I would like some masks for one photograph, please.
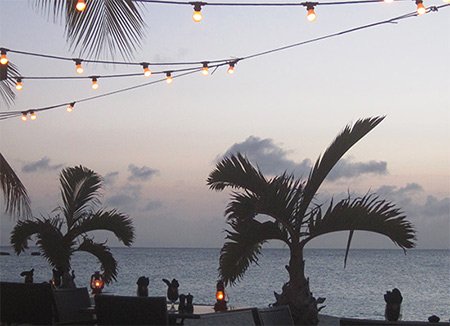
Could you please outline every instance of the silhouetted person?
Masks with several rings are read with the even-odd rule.
[[[33,279],[34,269],[29,270],[31,271],[25,271],[21,272],[20,276],[24,276],[25,278],[24,282],[27,283],[33,283]]]
[[[400,315],[401,306],[402,300],[402,296],[400,292],[397,288],[395,288],[391,291],[387,291],[384,297],[386,303],[385,316],[388,321],[396,321],[399,319]]]
[[[149,279],[150,278],[142,276],[140,277],[139,277],[136,284],[137,284],[137,296],[142,297],[148,297],[148,293]]]

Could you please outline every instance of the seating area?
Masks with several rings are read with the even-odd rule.
[[[363,325],[372,326],[384,326],[395,325],[402,326],[400,325],[419,326],[444,325],[449,326],[450,324],[449,322],[440,322],[434,323],[423,321],[396,321],[374,320],[364,319],[348,318],[340,318],[340,326],[359,326]]]
[[[53,289],[49,283],[34,284],[1,282],[1,324],[66,325],[161,325],[178,324],[202,326],[207,325],[247,325],[262,326],[293,325],[289,307],[255,308],[229,310],[222,312],[211,312],[203,313],[199,311],[189,314],[181,314],[168,311],[168,307],[166,297],[147,297],[108,295],[104,294],[94,296],[95,308],[91,306],[92,302],[87,288],[63,289]],[[212,307],[204,311],[213,311]]]

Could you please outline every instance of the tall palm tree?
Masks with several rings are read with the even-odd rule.
[[[87,252],[97,257],[101,265],[107,283],[117,279],[117,263],[109,249],[104,243],[96,243],[93,238],[88,235],[90,231],[105,230],[113,232],[116,237],[127,246],[131,245],[134,239],[134,229],[130,218],[114,209],[110,210],[98,209],[100,202],[99,198],[102,185],[102,179],[97,173],[83,166],[64,168],[60,174],[61,192],[63,205],[57,208],[56,216],[31,220],[18,221],[11,234],[11,244],[18,255],[28,247],[28,242],[32,236],[36,236],[36,243],[43,255],[52,267],[63,273],[63,287],[69,287],[74,286],[68,276],[71,268],[71,256],[78,251]]]
[[[5,211],[7,214],[20,216],[27,217],[31,216],[30,200],[27,193],[26,189],[17,175],[12,168],[0,152],[0,186],[3,192],[4,201],[5,205]]]
[[[220,191],[228,187],[234,189],[225,213],[231,230],[227,230],[226,242],[221,250],[219,265],[219,274],[227,284],[233,284],[240,280],[251,263],[256,263],[263,244],[270,240],[279,240],[285,243],[290,251],[290,260],[286,267],[290,280],[284,284],[281,294],[276,294],[276,305],[289,305],[296,324],[303,325],[314,325],[318,323],[318,306],[323,300],[315,299],[310,291],[309,282],[304,273],[303,249],[309,241],[321,235],[338,231],[350,231],[347,247],[346,258],[354,231],[359,230],[375,232],[389,237],[395,244],[404,249],[414,247],[415,231],[402,212],[391,203],[370,194],[360,198],[347,198],[336,203],[331,202],[327,207],[314,202],[314,198],[323,181],[342,156],[357,142],[382,121],[385,117],[376,117],[357,121],[352,127],[348,126],[342,131],[315,164],[311,171],[307,180],[296,179],[286,173],[267,180],[257,166],[253,166],[248,159],[238,153],[222,159],[208,177],[207,182],[211,189]],[[255,218],[261,214],[271,218],[267,221],[259,221]]]

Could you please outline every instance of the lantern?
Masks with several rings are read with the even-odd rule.
[[[214,306],[214,310],[217,312],[218,311],[224,311],[228,309],[227,307],[227,303],[225,299],[225,286],[223,281],[221,280],[220,279],[217,283],[216,288],[216,302]]]
[[[92,290],[92,294],[100,294],[103,288],[104,288],[105,282],[104,282],[102,274],[101,275],[99,271],[97,271],[91,276],[90,285],[90,286]]]

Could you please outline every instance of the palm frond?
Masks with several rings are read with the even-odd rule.
[[[285,241],[285,233],[283,233],[275,222],[266,222],[262,223],[252,219],[248,220],[230,221],[228,223],[232,228],[232,230],[226,230],[227,234],[226,238],[228,240],[221,249],[219,264],[219,273],[225,284],[233,284],[241,279],[250,265],[258,262],[258,257],[261,253],[261,247],[266,241],[275,239]]]
[[[378,233],[386,236],[391,239],[394,243],[403,249],[413,248],[415,245],[415,231],[411,223],[406,220],[406,216],[393,204],[385,200],[380,199],[376,196],[372,195],[369,195],[351,200],[350,198],[342,200],[335,205],[330,204],[326,212],[319,219],[318,215],[311,218],[309,226],[309,236],[302,241],[303,246],[312,239],[324,234],[339,231],[368,231]]]
[[[17,214],[15,215],[21,216],[21,215],[27,218],[31,216],[30,200],[27,193],[26,189],[19,178],[0,152],[0,185],[2,189],[4,198],[5,206],[5,212],[12,215]]]
[[[19,254],[28,248],[28,242],[34,234],[36,237],[36,243],[42,254],[53,267],[62,268],[70,268],[71,247],[74,243],[65,240],[61,231],[61,223],[59,219],[37,219],[35,220],[30,220],[18,221],[18,222],[11,233],[11,243],[16,253]]]
[[[103,274],[105,282],[108,284],[114,280],[115,282],[117,275],[117,262],[114,258],[109,248],[103,244],[96,243],[92,241],[92,240],[88,238],[84,238],[83,242],[80,245],[75,251],[82,251],[87,252],[95,256],[99,260]]]
[[[115,210],[107,211],[101,210],[93,214],[78,221],[79,222],[70,229],[67,236],[73,239],[79,236],[87,233],[91,231],[102,230],[110,231],[114,233],[118,240],[124,243],[124,245],[129,246],[134,242],[134,229],[131,218],[126,215]]]
[[[64,205],[61,208],[66,219],[68,230],[80,219],[87,215],[91,214],[100,202],[99,201],[100,192],[102,185],[102,180],[101,176],[91,170],[80,165],[81,166],[71,167],[63,169],[60,175],[61,193]]]
[[[235,191],[232,195],[232,199],[228,205],[225,212],[228,220],[239,219],[239,220],[253,218],[259,214],[267,215],[275,219],[277,223],[280,223],[291,236],[295,236],[291,221],[296,210],[299,198],[299,193],[298,188],[301,188],[300,181],[295,181],[292,176],[288,176],[285,174],[275,178],[264,185],[264,190],[259,190],[259,195],[249,192],[240,193]]]
[[[385,117],[375,117],[371,118],[361,119],[356,122],[353,127],[347,126],[344,129],[336,138],[332,144],[328,147],[323,156],[318,158],[310,174],[304,189],[304,195],[299,210],[299,216],[303,216],[308,208],[319,187],[331,170],[347,151],[362,138],[380,123]]]
[[[7,108],[14,102],[15,98],[15,93],[13,89],[15,88],[16,80],[17,77],[20,76],[20,73],[17,66],[10,61],[5,65],[1,65],[0,69],[5,70],[0,72],[2,74],[6,74],[6,79],[0,81],[0,98]]]
[[[93,0],[87,1],[86,9],[80,13],[75,8],[76,0],[39,0],[35,7],[39,11],[49,16],[53,16],[55,22],[60,17],[64,17],[66,30],[65,33],[71,49],[79,51],[80,55],[99,57],[105,54],[113,57],[119,54],[124,58],[128,58],[132,57],[133,53],[141,44],[144,34],[145,23],[142,17],[140,9],[133,0]]]
[[[210,174],[207,180],[207,184],[211,189],[220,191],[228,187],[236,189],[244,189],[258,194],[265,189],[267,182],[265,178],[259,169],[254,167],[248,160],[248,159],[238,152],[237,154],[233,154],[228,157],[224,158],[216,165],[216,169],[212,172]]]

